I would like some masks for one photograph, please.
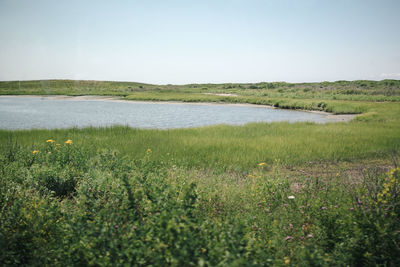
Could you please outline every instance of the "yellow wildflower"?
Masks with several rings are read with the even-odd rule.
[[[65,143],[66,144],[72,144],[72,140],[68,139]]]
[[[39,153],[39,150],[34,150],[33,149],[32,154],[35,154]]]
[[[263,162],[258,164],[260,166],[265,166],[267,164]]]
[[[290,263],[290,258],[288,257],[284,257],[284,263],[285,265],[289,265]]]
[[[60,144],[56,144],[56,146],[60,146]]]
[[[52,139],[48,139],[47,141],[46,139],[46,143],[54,143],[56,141]]]
[[[397,181],[399,174],[399,168],[395,168],[388,172],[386,178],[385,176],[385,181],[383,185],[383,190],[379,193],[377,195],[377,199],[378,203],[386,204],[391,196],[396,187]]]
[[[146,152],[149,153],[151,153],[152,152],[150,148],[148,148]]]

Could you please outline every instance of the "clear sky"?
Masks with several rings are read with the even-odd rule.
[[[113,1],[33,0],[0,0],[0,80],[57,79],[120,80],[164,84],[281,81],[296,82],[368,79],[377,80],[392,78],[400,80],[400,0],[192,0],[181,1],[169,0]]]

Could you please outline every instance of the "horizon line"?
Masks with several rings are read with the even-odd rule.
[[[211,82],[193,83],[172,84],[170,83],[166,84],[150,83],[134,81],[120,80],[107,80],[85,79],[79,79],[57,78],[50,78],[48,79],[37,79],[5,80],[0,80],[0,82],[23,82],[46,81],[76,81],[99,82],[108,82],[129,83],[133,83],[151,85],[165,86],[172,85],[184,86],[187,85],[211,84],[249,84],[272,83],[278,83],[297,84],[320,83],[328,83],[345,82],[368,81],[376,82],[387,81],[400,81],[400,79],[388,79],[374,80],[366,79],[344,80],[340,80],[330,81],[326,80],[320,81],[308,81],[298,82],[276,81],[269,81],[247,82],[221,82],[215,83]]]

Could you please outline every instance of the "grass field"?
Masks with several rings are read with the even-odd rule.
[[[48,81],[0,82],[0,94],[116,95],[131,100],[217,102],[267,104],[283,108],[330,111],[339,114],[354,113],[359,115],[349,123],[254,123],[243,126],[220,125],[193,129],[145,130],[120,127],[54,130],[0,131],[1,154],[0,159],[0,263],[14,265],[173,265],[177,266],[310,265],[380,265],[395,266],[400,264],[400,173],[398,160],[400,145],[400,81],[387,80],[378,82],[367,81],[291,84],[287,83],[172,85],[163,86],[134,83],[83,81]]]

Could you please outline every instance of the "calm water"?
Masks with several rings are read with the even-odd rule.
[[[238,125],[253,122],[264,122],[285,121],[294,122],[307,121],[320,123],[336,121],[322,114],[276,109],[259,106],[228,105],[172,103],[137,102],[111,100],[106,100],[78,98],[44,97],[23,97],[1,96],[0,101],[0,128],[5,129],[62,128],[96,126],[125,125],[137,128],[151,128],[160,129],[194,127],[218,124],[233,124]]]

